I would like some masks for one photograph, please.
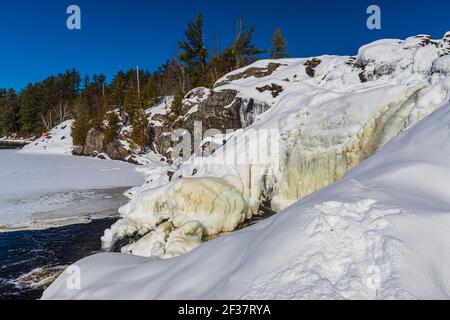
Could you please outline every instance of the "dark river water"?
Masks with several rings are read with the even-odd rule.
[[[0,233],[0,300],[32,300],[39,299],[47,286],[63,271],[65,267],[85,257],[99,252],[101,245],[100,239],[106,229],[114,223],[117,219],[103,219],[93,221],[87,224],[79,224],[37,231],[23,231]]]

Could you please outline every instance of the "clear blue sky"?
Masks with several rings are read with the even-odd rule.
[[[280,26],[289,41],[290,56],[301,57],[325,54],[355,54],[360,45],[381,38],[401,38],[422,33],[430,34],[440,38],[450,27],[450,0],[411,1],[351,0],[279,0],[275,1],[255,0],[172,0],[168,1],[132,0],[2,0],[0,4],[0,87],[23,88],[27,83],[39,81],[49,75],[58,73],[73,67],[83,74],[104,73],[109,80],[120,69],[127,69],[138,65],[143,68],[153,70],[176,54],[177,41],[182,39],[186,24],[200,12],[204,14],[207,45],[211,45],[214,39],[219,38],[222,47],[231,41],[236,20],[242,18],[249,25],[256,26],[255,41],[260,47],[268,48],[271,36],[275,27]],[[366,28],[366,10],[369,4],[378,4],[382,10],[382,31],[371,31]],[[80,5],[82,12],[82,31],[69,31],[66,27],[66,10],[69,4]]]

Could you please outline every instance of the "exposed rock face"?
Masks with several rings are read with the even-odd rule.
[[[103,152],[105,145],[105,134],[101,131],[97,129],[91,129],[88,133],[86,139],[86,143],[83,152],[84,155],[89,156],[93,156],[99,153]]]
[[[198,104],[198,111],[188,116],[184,123],[184,128],[193,133],[194,127],[194,121],[202,121],[203,130],[216,129],[224,131],[224,132],[229,129],[234,130],[242,128],[242,124],[240,120],[240,113],[241,103],[236,99],[237,95],[237,92],[229,90],[219,91],[220,92],[210,91],[209,97]]]
[[[303,65],[307,68],[305,70],[307,74],[311,77],[315,77],[315,70],[317,66],[321,64],[321,60],[316,58],[314,58],[314,59],[306,61]]]
[[[261,87],[256,88],[260,93],[267,91],[271,92],[273,98],[274,98],[278,97],[283,90],[283,87],[276,84],[270,84],[272,85],[268,85]]]
[[[204,136],[209,130],[214,129],[223,134],[249,126],[255,121],[256,117],[269,109],[270,105],[262,102],[258,102],[251,98],[240,97],[237,91],[228,89],[220,90],[220,88],[213,90],[205,88],[196,88],[187,94],[183,100],[182,115],[176,116],[170,112],[164,112],[150,115],[150,137],[151,143],[154,147],[154,150],[169,158],[174,147],[180,142],[175,139],[178,135],[173,136],[174,130],[181,129],[189,133],[192,138],[192,150],[197,150],[202,139],[194,141],[194,135]],[[266,89],[276,96],[278,92],[282,92],[282,87],[274,84],[268,88],[263,88],[265,92]],[[160,104],[153,108],[161,108]],[[170,106],[166,106],[165,109],[170,109]]]
[[[95,129],[91,129],[88,133],[86,139],[86,145],[83,147],[78,146],[74,148],[72,154],[79,156],[85,156],[96,157],[101,154],[105,154],[113,160],[127,161],[131,154],[131,151],[126,149],[119,140],[115,140],[107,144],[105,134],[101,130]]]
[[[284,64],[271,62],[264,68],[256,67],[252,67],[246,68],[240,72],[229,75],[223,80],[219,81],[215,86],[216,88],[229,83],[236,80],[250,78],[250,77],[261,78],[269,76],[281,66]]]
[[[114,141],[106,145],[104,149],[104,153],[105,153],[113,160],[127,160],[127,159],[130,155],[131,154],[129,150],[125,149],[123,145],[117,140]]]
[[[83,156],[83,154],[84,148],[81,146],[75,146],[72,151],[72,155],[77,156]]]

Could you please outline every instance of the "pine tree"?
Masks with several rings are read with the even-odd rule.
[[[107,114],[107,119],[108,125],[105,130],[105,140],[106,144],[113,142],[114,140],[118,138],[120,131],[121,127],[121,123],[119,118],[116,113],[116,112],[112,111]]]
[[[142,108],[142,102],[136,89],[130,86],[130,87],[125,93],[124,103],[123,108],[124,106],[124,110],[133,120],[134,114],[135,112]]]
[[[72,133],[73,144],[76,146],[86,146],[86,138],[90,128],[87,100],[80,97],[76,103],[76,112],[77,114],[73,125],[71,135]]]
[[[265,52],[254,45],[252,39],[254,28],[245,29],[243,22],[239,21],[237,24],[236,33],[234,42],[217,55],[212,58],[208,66],[208,80],[210,85],[215,83],[214,82],[224,75],[234,70],[245,66],[257,60],[257,56]]]
[[[19,110],[19,99],[14,89],[10,89],[8,90],[0,90],[0,136],[5,135],[9,135],[18,132],[19,128],[18,118]]]
[[[153,77],[151,77],[144,86],[143,90],[142,91],[142,102],[144,106],[145,107],[150,107],[156,104],[160,95],[156,81]]]
[[[103,130],[104,127],[104,123],[105,115],[109,110],[108,104],[106,98],[101,98],[99,104],[99,106],[96,111],[92,119],[91,127],[96,129]]]
[[[135,115],[133,121],[133,129],[131,137],[134,143],[136,143],[141,149],[142,150],[144,149],[147,143],[148,139],[148,126],[149,124],[147,118],[143,109],[141,108],[135,112]]]
[[[126,90],[126,85],[127,81],[125,73],[123,71],[119,71],[113,79],[109,87],[109,103],[113,108],[123,107],[124,101],[124,94]]]
[[[283,36],[280,28],[276,28],[272,41],[272,48],[270,52],[270,58],[275,59],[287,58],[288,56],[287,41]]]
[[[202,83],[204,78],[204,74],[206,70],[208,52],[206,48],[205,48],[203,32],[203,18],[202,14],[198,14],[197,19],[189,23],[185,33],[186,40],[182,42],[179,42],[179,47],[181,51],[179,58],[180,60],[186,68],[192,79],[192,87],[200,86]]]
[[[22,90],[20,97],[20,101],[19,122],[21,130],[21,134],[27,136],[35,134],[39,134],[38,130],[37,125],[40,121],[38,113],[38,106],[40,105],[39,96],[36,86],[29,84],[26,88]]]
[[[181,91],[177,91],[174,96],[174,99],[171,107],[173,115],[177,118],[182,115],[183,100],[184,96],[182,92]]]

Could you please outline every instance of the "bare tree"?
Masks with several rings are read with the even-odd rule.
[[[47,131],[49,131],[56,126],[61,123],[65,121],[70,119],[72,115],[72,111],[67,101],[60,100],[56,106],[49,110],[46,114],[41,116],[41,119],[44,126]]]

